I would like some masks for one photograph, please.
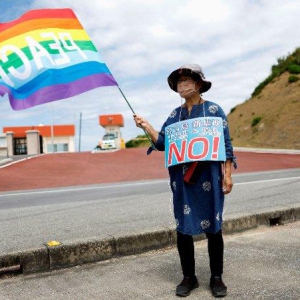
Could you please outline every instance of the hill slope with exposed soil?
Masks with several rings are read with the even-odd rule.
[[[270,82],[266,83],[259,93],[254,93],[250,99],[232,109],[228,116],[228,120],[230,125],[230,130],[233,146],[238,147],[247,147],[293,149],[300,149],[300,79],[299,73],[293,73],[286,67],[287,70],[278,75],[272,77]],[[300,69],[299,57],[297,63]],[[292,76],[296,81],[291,80]],[[277,67],[273,66],[272,70]],[[295,67],[294,58],[293,63]]]

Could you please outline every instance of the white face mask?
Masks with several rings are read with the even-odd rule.
[[[195,82],[191,80],[186,80],[184,81],[178,82],[177,86],[177,90],[181,97],[186,99],[187,98],[191,97],[194,93],[198,91],[198,89],[196,89],[196,82]]]

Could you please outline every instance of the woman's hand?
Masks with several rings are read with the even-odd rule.
[[[232,191],[233,183],[231,175],[231,167],[232,163],[230,159],[227,159],[225,163],[223,173],[224,171],[224,175],[222,183],[222,187],[224,194],[227,194],[231,192]]]
[[[154,130],[150,123],[147,120],[140,116],[134,114],[133,117],[137,127],[142,128],[150,137],[155,144],[158,139],[158,132]]]
[[[149,127],[149,124],[147,120],[146,120],[142,117],[138,115],[133,115],[133,117],[137,127],[147,129],[145,128]]]
[[[223,180],[222,187],[224,194],[227,194],[231,192],[232,191],[233,183],[231,175],[225,175],[224,179]]]

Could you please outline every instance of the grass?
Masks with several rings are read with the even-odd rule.
[[[251,126],[252,127],[256,126],[260,121],[261,121],[262,117],[255,117],[252,119]]]
[[[253,94],[252,92],[252,97],[257,96],[261,93],[265,86],[272,82],[274,79],[278,77],[283,73],[287,71],[291,74],[300,74],[300,47],[299,47],[295,49],[295,50],[292,54],[288,54],[286,57],[282,57],[277,59],[277,64],[272,66],[271,70],[271,74],[262,82],[255,88]],[[296,79],[291,79],[294,80]]]
[[[147,137],[146,135],[140,135],[133,139],[125,143],[126,147],[127,148],[131,148],[144,147],[151,146],[150,142]]]
[[[291,83],[295,82],[299,80],[299,77],[295,75],[290,75],[288,79],[288,82]]]

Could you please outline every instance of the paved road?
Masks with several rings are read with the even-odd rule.
[[[118,258],[111,260],[48,273],[4,279],[0,281],[0,300],[37,299],[49,300],[56,299],[71,300],[75,299],[86,300],[96,299],[107,300],[148,300],[153,299],[165,300],[180,299],[174,295],[175,286],[181,281],[181,274],[178,256],[176,249],[172,248],[167,250],[151,252],[141,255]],[[225,237],[225,265],[224,280],[228,287],[228,293],[227,300],[247,300],[251,299],[270,300],[300,300],[300,250],[299,246],[300,234],[300,221],[282,226],[265,227]],[[196,270],[200,285],[188,298],[190,300],[201,299],[205,300],[214,299],[211,295],[208,287],[209,271],[206,241],[196,242]]]
[[[164,153],[159,151],[153,151],[150,156],[146,156],[146,148],[131,148],[109,153],[95,154],[86,152],[68,153],[60,153],[48,154],[29,158],[10,165],[0,163],[0,191],[9,191],[64,187],[68,187],[81,185],[102,184],[145,180],[168,179],[168,174],[167,170],[164,166]],[[300,150],[283,150],[253,149],[240,149],[235,152],[238,162],[238,169],[233,171],[233,173],[255,172],[286,169],[293,168],[300,168]]]
[[[138,233],[142,231],[150,231],[164,227],[173,227],[173,221],[172,206],[170,200],[171,196],[167,180],[154,180],[150,181],[131,182],[107,185],[105,184],[90,186],[54,189],[0,193],[0,234],[1,238],[0,249],[0,255],[12,252],[30,249],[41,245],[50,240],[58,240],[63,242],[95,238],[100,239],[111,235],[117,237],[122,235]],[[270,211],[273,207],[299,205],[300,195],[300,169],[288,169],[288,170],[248,173],[234,175],[235,186],[233,192],[227,197],[225,209],[225,219],[234,215],[265,211]]]

